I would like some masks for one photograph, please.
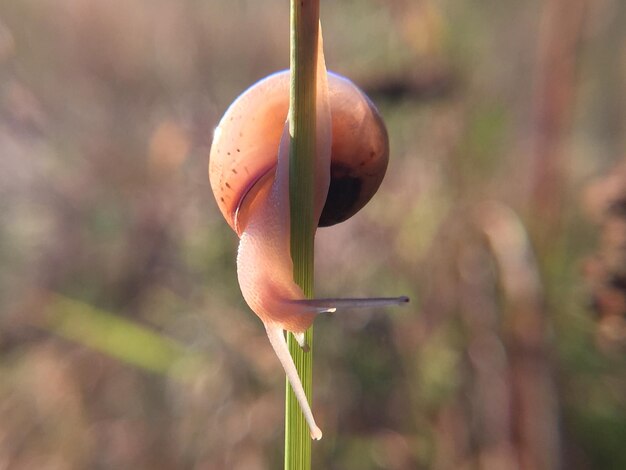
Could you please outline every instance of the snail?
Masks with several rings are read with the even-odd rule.
[[[289,132],[287,119],[289,104],[289,70],[271,75],[251,86],[230,105],[215,130],[209,158],[209,179],[219,208],[228,223],[240,238],[237,259],[237,276],[244,299],[264,324],[270,342],[284,369],[308,424],[313,439],[321,439],[322,433],[315,421],[284,337],[284,330],[291,331],[301,347],[306,350],[304,334],[319,313],[334,312],[337,308],[360,307],[377,307],[408,302],[407,297],[356,299],[306,299],[301,288],[293,281],[293,265],[290,252],[289,165]],[[381,117],[371,101],[350,80],[326,71],[320,33],[316,77],[316,151],[314,189],[314,215],[320,226],[332,225],[348,218],[361,209],[377,190],[385,173],[388,157],[388,136]]]

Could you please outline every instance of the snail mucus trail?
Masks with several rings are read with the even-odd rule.
[[[292,333],[302,348],[306,348],[304,334],[319,313],[332,312],[340,308],[389,306],[408,302],[408,297],[352,299],[306,299],[301,288],[293,281],[293,266],[290,249],[289,166],[289,137],[287,117],[289,105],[289,71],[274,74],[256,83],[237,98],[226,111],[215,131],[209,159],[209,179],[219,207],[226,220],[240,238],[237,260],[237,275],[242,294],[248,305],[263,322],[270,342],[283,367],[300,405],[313,439],[320,439],[323,434],[316,424],[292,358],[286,345],[284,330]],[[377,190],[386,170],[388,155],[388,139],[385,127],[374,105],[351,81],[326,71],[320,33],[316,78],[316,141],[314,215],[322,227],[345,220],[362,208]],[[327,203],[327,195],[336,197]],[[331,172],[336,179],[331,184]]]

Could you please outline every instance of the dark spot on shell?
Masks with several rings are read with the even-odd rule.
[[[220,197],[220,200],[223,204],[225,201],[223,197]]]
[[[240,150],[238,147],[236,150],[239,154]]]
[[[229,183],[227,183],[229,182],[225,183],[226,187],[230,189],[231,189],[231,187]]]
[[[362,184],[361,180],[350,173],[350,169],[342,165],[333,165],[331,168],[331,180],[328,195],[319,222],[320,227],[333,225],[343,221],[353,214],[356,203],[359,199],[361,192]]]
[[[236,169],[233,168],[231,169],[232,173],[237,174],[238,173]]]
[[[230,157],[231,153],[232,152],[227,152],[227,156],[228,154]]]

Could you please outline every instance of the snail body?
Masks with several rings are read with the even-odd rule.
[[[284,337],[284,330],[291,331],[304,349],[304,334],[319,313],[332,312],[341,307],[381,306],[408,302],[407,297],[363,299],[306,299],[302,290],[293,280],[293,265],[290,252],[289,163],[289,135],[287,118],[289,90],[289,72],[280,72],[258,82],[247,90],[229,107],[215,131],[209,162],[209,178],[220,210],[240,239],[237,257],[237,272],[240,288],[247,303],[264,324],[269,340],[285,370],[311,431],[312,438],[320,439],[322,434],[314,419]],[[326,72],[320,36],[316,85],[316,141],[314,217],[322,225],[331,225],[352,216],[368,201],[378,188],[386,170],[388,155],[388,138],[383,122],[374,106],[356,86],[346,79]]]

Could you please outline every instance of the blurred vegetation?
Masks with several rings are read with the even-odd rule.
[[[393,151],[387,177],[370,206],[345,224],[318,232],[316,293],[321,296],[410,294],[409,309],[340,314],[317,321],[313,404],[325,438],[313,446],[314,469],[626,469],[626,242],[626,29],[626,3],[620,0],[469,1],[429,0],[321,2],[328,67],[353,79],[371,95],[387,121]],[[150,468],[155,469],[267,469],[281,467],[284,376],[259,322],[240,299],[234,268],[236,238],[219,215],[205,175],[213,127],[231,100],[253,81],[288,65],[288,1],[4,0],[0,10],[0,467],[14,469]]]

